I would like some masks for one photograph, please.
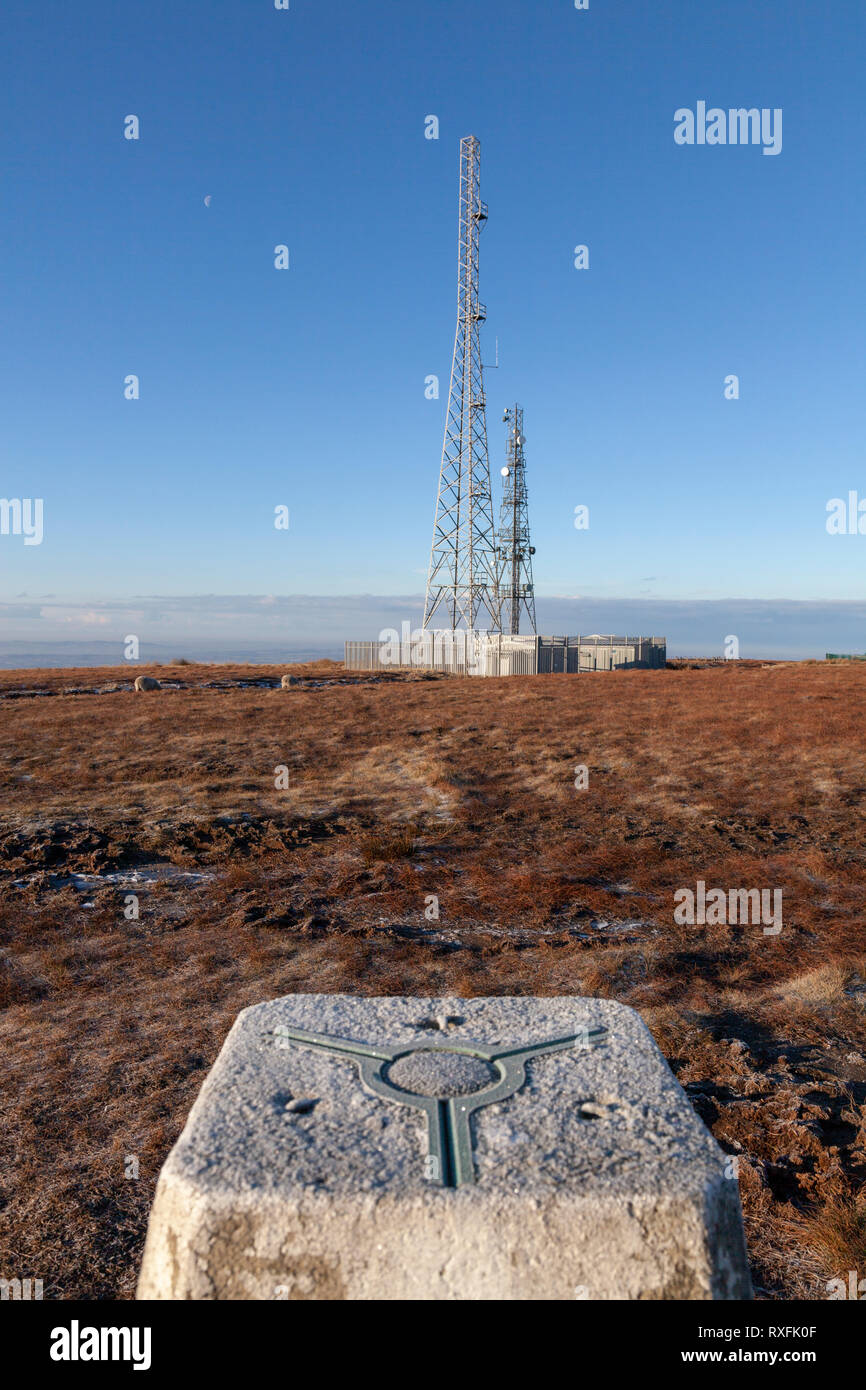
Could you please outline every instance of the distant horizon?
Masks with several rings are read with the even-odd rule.
[[[345,640],[375,638],[386,629],[419,628],[423,618],[423,594],[409,595],[238,595],[154,596],[70,602],[22,595],[12,603],[0,604],[0,669],[135,664],[176,660],[285,662],[329,658],[342,661]],[[866,650],[866,600],[703,600],[537,596],[538,632],[550,635],[616,633],[666,637],[669,658],[725,656],[728,639],[735,636],[743,659],[794,660],[823,659],[828,652],[857,653]],[[124,653],[129,637],[137,638],[140,656],[133,662]]]

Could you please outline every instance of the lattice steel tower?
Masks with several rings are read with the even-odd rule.
[[[508,425],[506,452],[507,464],[502,470],[503,487],[498,538],[498,588],[501,606],[501,630],[508,633],[519,634],[521,613],[525,611],[532,633],[537,632],[531,558],[535,551],[530,542],[524,447],[523,408],[516,403],[512,409],[506,409],[503,419]]]
[[[461,140],[460,174],[458,289],[458,314],[441,469],[425,601],[424,628],[428,627],[439,611],[443,627],[500,630],[497,572],[479,326],[486,318],[486,310],[479,300],[479,232],[488,215],[480,196],[480,141],[472,135]]]

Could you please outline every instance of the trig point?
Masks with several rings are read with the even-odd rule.
[[[247,1009],[239,1015],[158,1180],[138,1291],[139,1299],[378,1300],[666,1300],[743,1299],[751,1296],[737,1185],[724,1155],[692,1109],[637,1012],[611,1001],[579,998],[360,998],[342,995],[295,995]]]

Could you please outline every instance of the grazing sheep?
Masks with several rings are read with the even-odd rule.
[[[283,675],[281,682],[281,689],[287,689],[298,684],[298,678],[291,675]]]
[[[134,684],[136,691],[148,691],[157,690],[161,689],[159,681],[152,677],[143,675],[137,677]]]

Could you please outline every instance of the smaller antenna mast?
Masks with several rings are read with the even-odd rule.
[[[536,633],[536,619],[532,570],[532,557],[536,550],[530,543],[527,490],[526,486],[523,423],[523,408],[517,404],[504,411],[503,420],[508,426],[506,450],[507,464],[502,470],[503,488],[498,536],[498,564],[501,632],[519,634],[521,611],[525,611],[532,633]]]

